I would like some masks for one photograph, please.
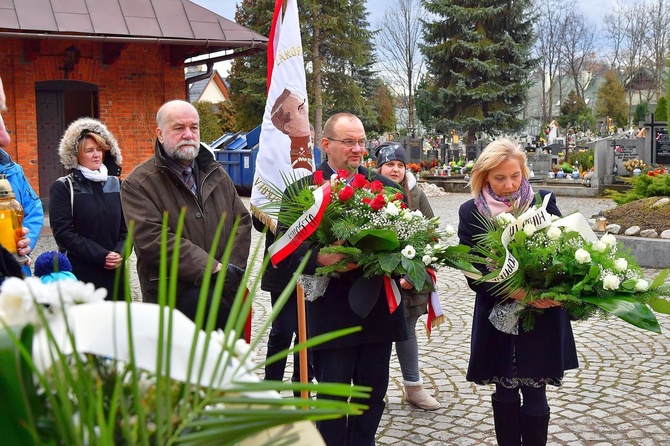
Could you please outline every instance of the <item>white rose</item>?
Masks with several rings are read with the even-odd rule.
[[[615,275],[611,275],[611,274],[604,277],[603,282],[603,288],[609,290],[614,290],[618,289],[620,284],[620,279]]]
[[[645,280],[644,279],[640,279],[636,282],[635,289],[636,291],[640,291],[642,292],[647,291],[649,287],[649,283]]]
[[[536,228],[534,224],[530,223],[524,225],[523,230],[525,234],[529,237],[533,235],[536,231]]]
[[[415,249],[410,245],[408,245],[401,251],[402,255],[409,259],[413,259],[415,257],[416,253]]]
[[[547,231],[547,238],[550,240],[555,240],[559,239],[562,233],[561,229],[559,227],[555,226],[552,225]]]
[[[402,210],[401,212],[401,216],[403,220],[407,221],[411,221],[413,218],[413,217],[412,213],[406,210]]]
[[[616,246],[617,242],[616,237],[611,234],[607,233],[601,237],[601,241],[605,243],[609,246]]]
[[[604,242],[601,240],[597,240],[592,244],[593,248],[596,252],[604,252],[608,247],[608,245]]]
[[[497,216],[497,218],[501,224],[505,225],[510,224],[516,221],[516,219],[512,214],[505,212],[503,212]]]
[[[447,237],[451,237],[452,236],[456,233],[455,229],[451,225],[447,225],[445,228],[445,233]]]
[[[386,204],[385,210],[386,214],[393,216],[398,216],[399,214],[399,209],[394,203],[390,202]]]
[[[418,209],[415,210],[410,213],[414,216],[420,217],[424,217],[423,216],[422,212]]]
[[[433,260],[433,256],[432,258],[431,256],[427,254],[422,257],[422,261],[425,265],[429,265]]]
[[[591,257],[588,251],[585,250],[581,248],[575,252],[575,258],[578,263],[582,264],[587,263],[591,261]]]
[[[619,272],[625,272],[628,267],[628,263],[626,259],[624,258],[617,258],[615,261],[614,266],[615,270]]]

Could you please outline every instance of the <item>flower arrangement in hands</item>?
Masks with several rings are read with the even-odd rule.
[[[287,190],[278,219],[282,225],[290,226],[315,203],[315,191],[328,182],[329,190],[328,202],[322,215],[320,224],[310,236],[312,240],[325,247],[319,251],[323,254],[342,254],[347,257],[336,264],[317,268],[317,275],[326,276],[347,270],[347,265],[353,263],[363,268],[365,277],[377,275],[406,275],[417,289],[433,285],[426,269],[445,265],[472,272],[476,271],[470,262],[478,258],[468,253],[468,247],[458,246],[447,246],[441,243],[454,234],[453,228],[440,229],[439,218],[426,218],[418,211],[410,211],[403,200],[404,196],[397,188],[385,187],[380,180],[369,181],[363,174],[356,174],[347,185],[348,171],[340,171],[326,182],[321,171],[316,171],[313,178],[313,186],[304,182],[296,188]]]
[[[652,310],[670,315],[670,284],[664,283],[669,271],[663,270],[654,280],[647,280],[635,259],[618,248],[616,238],[610,234],[604,234],[600,240],[594,235],[581,213],[561,218],[553,216],[540,224],[535,224],[542,219],[534,218],[539,208],[532,208],[518,217],[505,213],[482,222],[487,231],[476,237],[475,250],[492,262],[490,273],[478,280],[483,281],[497,281],[493,291],[499,295],[508,295],[516,289],[523,289],[526,293],[525,303],[540,299],[550,299],[559,303],[565,308],[573,319],[585,319],[598,314],[604,315],[613,314],[636,327],[660,333],[660,326]],[[533,312],[543,311],[527,305],[518,315],[523,324],[525,330],[532,330],[534,321]],[[512,272],[515,262],[519,267]]]

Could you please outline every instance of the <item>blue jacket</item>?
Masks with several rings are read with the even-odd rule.
[[[30,238],[30,244],[31,250],[34,250],[43,226],[44,217],[44,213],[41,201],[28,181],[21,166],[12,160],[8,153],[0,148],[0,174],[10,182],[17,201],[20,203],[24,210],[24,214],[23,227],[29,228],[27,237]],[[24,265],[22,270],[26,276],[31,275],[30,268]]]

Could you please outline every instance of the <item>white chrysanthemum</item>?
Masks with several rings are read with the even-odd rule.
[[[433,261],[433,257],[427,254],[425,254],[422,258],[422,262],[426,265],[428,265]]]
[[[616,246],[617,242],[616,237],[611,234],[607,233],[608,234],[603,235],[600,240],[605,243],[609,246]]]
[[[608,247],[607,243],[606,243],[601,240],[598,240],[592,243],[593,249],[597,252],[605,252],[605,251]]]
[[[529,237],[531,237],[536,231],[536,227],[534,224],[530,223],[524,225],[523,230],[525,234]]]
[[[579,248],[575,253],[575,258],[578,263],[582,264],[587,263],[591,261],[591,258],[590,253],[582,248]]]
[[[620,284],[620,279],[615,275],[612,274],[605,276],[603,280],[603,288],[609,290],[614,290],[618,289]]]
[[[401,252],[403,256],[409,259],[413,259],[416,255],[416,250],[411,245],[407,245]]]
[[[628,263],[626,259],[624,258],[617,258],[614,263],[614,267],[617,272],[625,272],[628,267]]]
[[[552,225],[547,231],[546,235],[549,240],[555,240],[559,239],[562,233],[561,229],[559,227],[555,226]]]
[[[445,228],[445,233],[446,237],[451,237],[456,234],[456,230],[451,225],[447,225]]]
[[[386,206],[384,210],[385,212],[386,213],[392,216],[398,216],[399,214],[399,210],[397,206],[392,202],[389,202]]]
[[[640,279],[636,282],[635,289],[637,291],[638,291],[642,292],[647,291],[649,287],[649,283],[645,280],[644,279]]]

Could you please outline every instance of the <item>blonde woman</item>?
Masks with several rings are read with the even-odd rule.
[[[120,166],[122,159],[117,140],[100,121],[92,118],[81,118],[71,123],[59,144],[59,156],[64,167],[73,170],[70,174],[55,181],[50,189],[49,208],[50,224],[56,241],[61,251],[65,252],[72,265],[72,272],[79,280],[92,283],[108,290],[107,299],[125,299],[121,280],[118,294],[114,295],[114,281],[117,268],[122,267],[122,254],[127,232],[120,201]]]
[[[492,284],[475,283],[468,278],[469,285],[476,293],[473,321],[470,361],[466,377],[468,381],[483,385],[496,385],[492,400],[496,437],[500,446],[520,446],[546,445],[550,411],[546,396],[546,385],[561,386],[565,370],[579,367],[574,339],[568,315],[555,301],[546,299],[534,301],[531,305],[545,310],[537,317],[533,331],[518,330],[518,334],[509,334],[498,329],[489,317],[494,308],[499,315],[514,302],[526,298],[525,290],[519,289],[506,296],[496,296],[492,291]],[[483,232],[480,221],[484,217],[494,217],[505,212],[516,214],[535,204],[536,196],[528,180],[529,172],[524,151],[510,140],[502,139],[490,143],[484,150],[472,170],[470,184],[473,198],[460,206],[458,235],[462,244],[473,246],[476,235]],[[546,209],[550,214],[561,216],[553,194]],[[551,192],[540,191],[542,197]]]

